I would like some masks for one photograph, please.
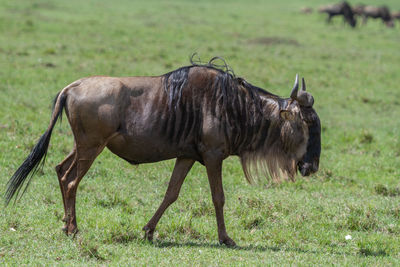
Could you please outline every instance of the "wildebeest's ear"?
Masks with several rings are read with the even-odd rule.
[[[280,117],[284,120],[290,121],[294,120],[294,116],[295,117],[293,113],[291,111],[287,110],[281,110],[280,113]]]

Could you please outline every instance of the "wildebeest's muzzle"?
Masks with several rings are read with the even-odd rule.
[[[307,145],[307,149],[305,154],[302,159],[298,163],[298,169],[302,176],[307,176],[318,171],[319,165],[319,161],[321,150],[321,130],[320,121],[315,111],[312,108],[312,112],[310,109],[309,114],[306,115],[307,119],[311,119],[311,121],[308,120],[309,130],[309,139]]]

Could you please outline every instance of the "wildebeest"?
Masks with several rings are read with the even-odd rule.
[[[328,14],[327,22],[330,23],[333,16],[343,15],[344,21],[348,22],[352,27],[356,27],[356,19],[355,19],[353,11],[350,5],[345,1],[340,3],[323,6],[319,7],[319,12]]]
[[[378,18],[382,19],[383,23],[388,27],[393,27],[394,25],[393,19],[388,7],[386,6],[374,7],[376,6],[357,5],[359,6],[354,7],[353,10],[356,14],[362,16],[363,18],[363,24],[366,24],[368,18],[370,17],[375,19]]]
[[[64,110],[72,130],[74,138],[74,147],[70,154],[56,167],[64,205],[64,230],[66,234],[75,234],[77,230],[75,207],[76,194],[79,183],[95,159],[105,147],[118,156],[133,164],[149,163],[176,158],[175,166],[164,198],[159,208],[143,229],[148,240],[152,240],[155,228],[166,208],[177,199],[182,183],[195,161],[202,163],[206,168],[217,219],[219,242],[229,246],[236,245],[226,232],[223,212],[224,198],[221,173],[223,160],[231,155],[239,156],[246,178],[251,181],[253,167],[259,170],[267,170],[270,176],[275,179],[287,177],[292,179],[298,170],[304,176],[318,171],[320,152],[320,121],[313,107],[314,100],[311,94],[305,91],[304,78],[301,91],[299,87],[298,76],[289,98],[283,98],[252,85],[242,78],[237,78],[232,72],[220,69],[212,63],[214,59],[207,64],[192,64],[160,76],[148,77],[110,77],[98,76],[79,79],[62,89],[56,97],[49,126],[29,155],[9,181],[5,197],[7,205],[14,195],[19,192],[27,177],[31,178],[30,173],[34,173],[45,158],[53,128]]]

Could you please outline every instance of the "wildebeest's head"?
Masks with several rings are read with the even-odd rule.
[[[349,17],[348,20],[350,25],[354,28],[356,25],[356,19],[352,16],[353,17]]]
[[[302,118],[306,123],[308,127],[309,139],[308,138],[307,148],[305,153],[297,165],[300,172],[303,176],[307,176],[317,171],[319,167],[319,161],[321,150],[321,127],[319,118],[315,110],[313,109],[314,99],[310,93],[306,91],[306,87],[305,82],[303,77],[302,82],[302,87],[300,91],[298,90],[299,86],[298,81],[298,76],[296,76],[296,81],[294,86],[290,97],[293,102],[297,102],[300,108],[300,113]]]

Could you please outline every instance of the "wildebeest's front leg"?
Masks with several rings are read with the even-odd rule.
[[[215,208],[217,222],[218,228],[218,235],[220,244],[224,244],[228,246],[236,246],[235,242],[228,236],[225,225],[224,220],[223,208],[225,201],[222,182],[222,159],[217,159],[213,157],[208,157],[205,161],[205,165],[207,170],[208,178],[211,190],[213,203]]]
[[[187,174],[193,165],[195,160],[189,159],[177,158],[175,165],[169,184],[168,188],[164,197],[163,201],[156,212],[147,224],[142,228],[145,232],[145,238],[151,241],[153,238],[153,234],[157,224],[159,220],[167,208],[178,198],[181,187],[184,180]]]
[[[326,21],[328,24],[331,23],[331,22],[333,15],[330,13],[329,13]]]

